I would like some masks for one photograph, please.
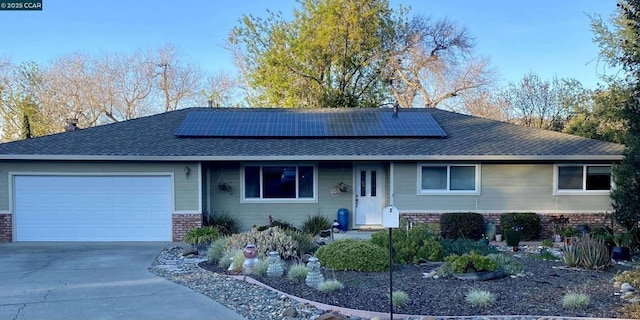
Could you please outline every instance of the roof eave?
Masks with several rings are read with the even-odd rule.
[[[179,155],[157,156],[119,155],[0,155],[0,160],[8,161],[13,160],[68,161],[157,161],[161,162],[174,161],[290,161],[294,160],[321,161],[582,161],[619,161],[623,160],[623,155],[311,155],[303,156],[299,155],[259,156],[207,156],[197,155],[189,156]]]

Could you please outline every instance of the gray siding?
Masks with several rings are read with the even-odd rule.
[[[493,211],[535,211],[598,212],[610,209],[610,199],[608,195],[553,195],[553,164],[533,164],[529,165],[509,164],[481,164],[481,193],[477,195],[418,195],[418,162],[395,163],[394,191],[395,195],[395,204],[401,212],[406,211],[416,212],[421,211],[459,211],[463,210],[488,212]]]
[[[0,210],[5,211],[10,210],[10,188],[9,173],[26,173],[61,174],[96,173],[100,174],[107,173],[174,173],[174,211],[199,212],[198,164],[194,162],[173,163],[159,162],[76,162],[62,161],[58,162],[48,161],[42,161],[24,162],[12,161],[0,163]],[[188,166],[190,170],[190,175],[186,177],[184,169]]]
[[[241,203],[242,191],[240,177],[240,163],[225,163],[223,164],[213,164],[209,167],[207,179],[211,187],[207,195],[208,203],[208,212],[212,214],[226,212],[239,220],[241,230],[248,230],[254,225],[260,226],[269,224],[269,214],[275,219],[288,222],[299,228],[309,215],[321,214],[333,221],[337,216],[338,208],[348,208],[351,216],[353,214],[351,209],[353,201],[353,191],[351,187],[347,192],[334,197],[329,192],[341,181],[351,185],[353,180],[352,173],[352,168],[350,164],[343,164],[322,163],[318,164],[318,186],[317,203]],[[218,190],[217,186],[221,173],[232,186],[232,192]],[[350,216],[349,222],[353,221]]]

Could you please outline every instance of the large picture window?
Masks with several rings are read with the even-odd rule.
[[[246,165],[244,168],[244,176],[243,183],[245,200],[270,199],[293,199],[312,200],[315,196],[315,180],[314,176],[315,168],[311,165]]]
[[[479,192],[479,165],[439,165],[425,164],[420,166],[419,179],[419,193],[475,193]]]
[[[556,188],[557,192],[610,192],[612,184],[611,166],[607,165],[558,165],[556,168]]]

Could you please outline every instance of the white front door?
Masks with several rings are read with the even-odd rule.
[[[383,192],[383,166],[364,165],[355,167],[355,175],[356,179],[355,184],[355,223],[356,227],[371,226],[382,226],[382,212],[384,195]]]

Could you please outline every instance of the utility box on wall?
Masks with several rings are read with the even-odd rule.
[[[398,228],[399,226],[399,212],[397,208],[393,206],[388,206],[383,209],[382,214],[382,223],[383,227],[388,228]]]

